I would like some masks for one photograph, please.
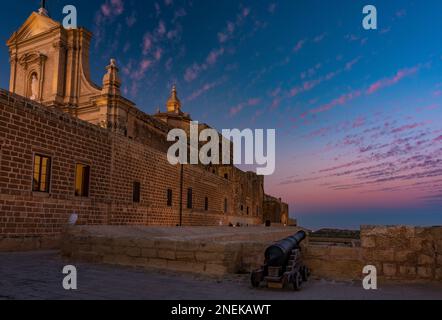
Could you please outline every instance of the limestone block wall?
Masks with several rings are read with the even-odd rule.
[[[361,231],[361,247],[356,248],[344,247],[307,246],[305,253],[305,259],[307,264],[312,270],[314,277],[344,280],[361,280],[363,276],[362,271],[365,265],[375,265],[380,278],[388,280],[423,281],[442,281],[442,227],[430,227],[426,228],[401,226],[362,226]]]
[[[261,266],[264,260],[264,252],[270,243],[298,232],[293,228],[265,229],[259,227],[243,228],[208,228],[202,236],[191,235],[198,230],[194,229],[183,235],[181,228],[176,230],[178,236],[156,236],[152,234],[140,234],[139,229],[131,231],[130,227],[124,227],[123,233],[111,227],[99,231],[86,227],[76,227],[69,230],[62,241],[62,254],[66,257],[75,260],[126,266],[141,267],[192,273],[203,273],[209,275],[219,275],[249,272]],[[166,232],[171,234],[174,232],[169,230]]]
[[[375,265],[382,276],[388,279],[399,279],[412,280],[416,279],[427,280],[442,280],[442,227],[431,227],[427,228],[399,226],[386,227],[379,227],[367,226],[361,228],[362,258],[366,264],[370,264]]]
[[[309,245],[304,249],[304,261],[311,271],[314,278],[320,278],[338,280],[346,280],[361,279],[364,263],[362,259],[362,255],[361,248],[346,247]]]

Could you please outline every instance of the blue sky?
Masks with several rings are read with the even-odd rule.
[[[125,96],[134,101],[145,112],[154,113],[158,106],[163,109],[172,83],[177,84],[184,111],[191,113],[194,118],[218,128],[277,128],[277,171],[272,177],[266,177],[266,191],[282,197],[289,202],[292,215],[299,218],[302,224],[313,227],[327,226],[356,227],[360,224],[381,223],[442,224],[442,104],[442,42],[439,38],[442,27],[442,1],[358,1],[352,0],[318,1],[180,1],[176,0],[136,1],[111,0],[63,1],[47,0],[51,17],[61,21],[63,4],[73,4],[78,8],[79,24],[94,32],[95,37],[91,47],[91,70],[94,81],[100,84],[110,58],[115,58],[120,68]],[[38,6],[39,1],[4,2],[0,13],[1,39],[3,43]],[[378,30],[365,31],[362,27],[362,7],[367,4],[375,4],[378,12]],[[0,52],[0,87],[8,88],[8,51],[5,46]]]

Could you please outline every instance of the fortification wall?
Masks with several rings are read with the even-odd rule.
[[[306,261],[316,277],[343,280],[361,280],[364,276],[362,272],[364,266],[369,265],[376,266],[379,278],[387,280],[412,281],[442,281],[442,227],[430,227],[386,226],[362,226],[361,231],[361,247],[356,248],[340,247],[308,246],[305,253]]]
[[[59,110],[48,108],[0,89],[0,250],[26,250],[56,247],[61,233],[72,213],[76,212],[79,216],[78,225],[149,225],[176,226],[180,221],[181,166],[170,166],[165,153],[152,146],[111,132],[73,117]],[[239,193],[245,198],[252,198],[261,191],[236,186],[236,182],[212,173],[200,166],[189,166],[183,167],[182,219],[183,225],[207,226],[233,223],[254,224],[262,223],[259,216],[238,212],[233,198]],[[51,158],[50,188],[48,193],[33,192],[34,158],[37,153]],[[75,197],[75,167],[79,162],[90,167],[89,195],[85,197]],[[140,182],[140,202],[134,202],[134,182]],[[188,189],[192,189],[192,207],[187,207]],[[172,204],[168,204],[168,189],[172,190]]]

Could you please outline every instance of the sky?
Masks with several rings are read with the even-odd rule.
[[[77,7],[79,24],[94,33],[91,49],[91,71],[93,80],[99,85],[111,57],[115,58],[120,69],[123,93],[145,112],[153,113],[159,108],[164,109],[171,85],[176,83],[183,107],[193,118],[219,129],[247,128],[276,129],[277,136],[276,174],[266,177],[266,192],[279,197],[289,203],[291,216],[297,218],[301,225],[313,228],[327,227],[356,228],[364,224],[442,225],[442,42],[440,38],[442,27],[442,2],[437,0],[419,1],[298,0],[276,1],[154,0],[99,0],[77,1],[47,0],[51,18],[62,21],[62,7],[70,3]],[[39,5],[39,1],[21,0],[15,2],[4,1],[0,15],[1,42],[5,43],[9,37]],[[378,30],[364,30],[362,8],[368,4],[376,5],[378,15]],[[0,87],[8,88],[9,67],[7,47],[3,46],[0,51]]]

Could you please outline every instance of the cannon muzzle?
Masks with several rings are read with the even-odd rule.
[[[283,240],[277,242],[268,248],[265,253],[266,265],[270,267],[275,267],[282,266],[286,265],[291,256],[292,250],[298,248],[301,243],[307,236],[304,231],[300,231],[294,235]]]

